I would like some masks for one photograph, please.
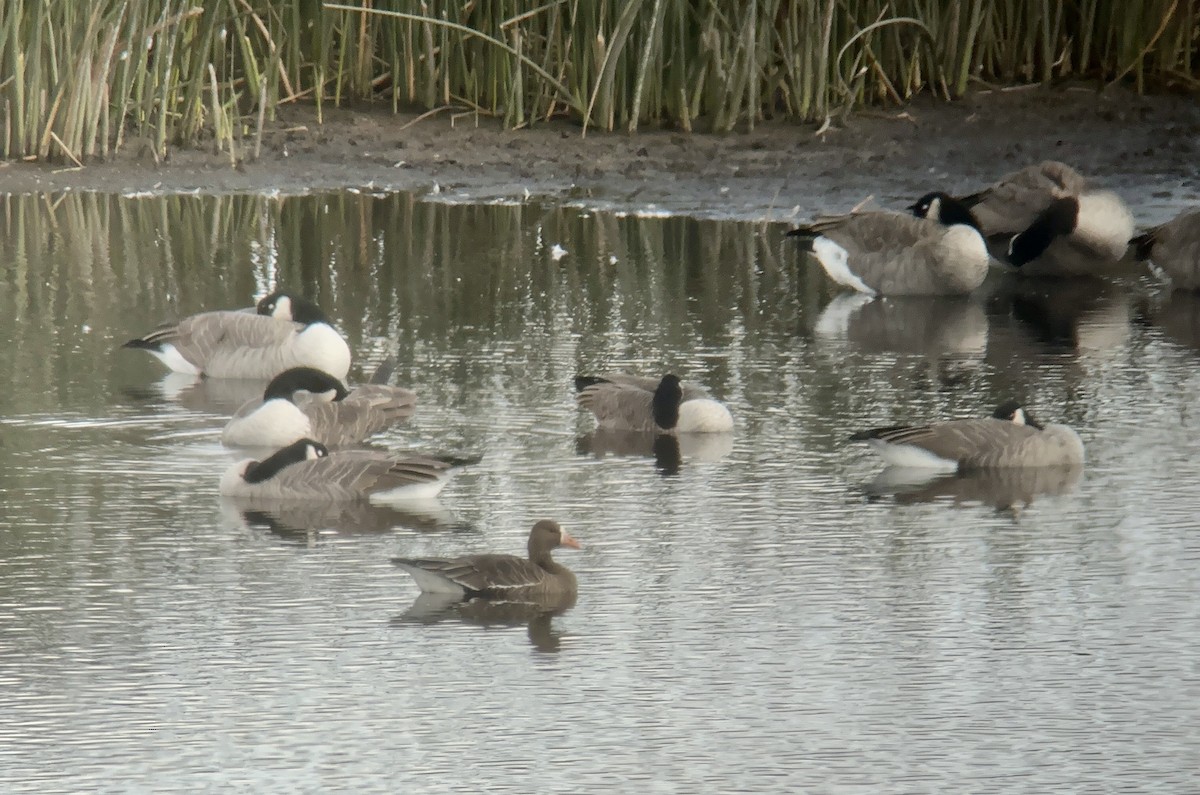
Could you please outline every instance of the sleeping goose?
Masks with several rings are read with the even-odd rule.
[[[1173,288],[1187,290],[1200,290],[1200,208],[1193,208],[1184,211],[1170,221],[1154,227],[1135,237],[1130,242],[1134,249],[1137,260],[1150,260],[1169,277]]]
[[[1084,275],[1093,274],[1117,263],[1124,257],[1133,228],[1133,218],[1125,204],[1113,192],[1092,189],[1085,178],[1069,166],[1058,161],[1045,161],[1005,176],[997,183],[975,194],[956,198],[942,192],[928,193],[908,208],[916,217],[940,220],[944,223],[973,223],[992,246],[998,259],[1018,268],[1026,275]]]
[[[969,293],[981,285],[987,274],[989,262],[988,250],[977,229],[965,221],[940,221],[894,212],[868,211],[820,219],[808,225],[788,232],[788,236],[799,237],[834,282],[868,295],[955,295]]]
[[[416,396],[411,390],[384,384],[363,384],[349,391],[340,380],[320,370],[309,367],[287,369],[268,384],[261,400],[255,399],[242,405],[223,429],[221,439],[226,446],[266,447],[279,448],[305,436],[330,447],[354,444],[411,416],[415,410]]]
[[[1006,467],[1071,466],[1083,464],[1084,454],[1082,442],[1074,430],[1064,425],[1041,425],[1014,400],[999,405],[991,418],[955,420],[920,426],[895,426],[859,432],[850,437],[852,441],[868,441],[889,466],[923,468],[952,471]]]
[[[245,459],[230,466],[221,478],[219,492],[224,497],[273,501],[335,501],[366,500],[379,505],[433,498],[440,492],[448,480],[453,467],[474,461],[407,454],[399,455],[369,450],[329,451],[326,445],[305,437],[283,448],[263,460]]]
[[[550,552],[559,546],[580,549],[581,545],[554,520],[541,520],[534,525],[528,537],[528,558],[498,554],[478,554],[449,559],[393,558],[392,562],[409,573],[423,593],[445,594],[467,599],[477,598],[527,601],[574,593],[577,586],[575,575],[567,568],[553,560]]]
[[[1106,191],[1054,199],[1029,226],[1012,237],[1008,247],[1006,260],[1024,274],[1056,276],[1089,275],[1104,271],[1124,258],[1135,229],[1132,215],[1118,196]]]
[[[947,216],[956,217],[967,210],[983,236],[988,238],[999,235],[1010,236],[1028,228],[1055,198],[1082,195],[1087,189],[1087,180],[1067,164],[1055,161],[1045,161],[1007,175],[991,186],[968,196],[952,197],[940,192],[927,194],[909,208],[918,217],[947,221]]]
[[[669,373],[660,379],[622,374],[614,374],[600,377],[581,376],[576,378],[577,404],[594,414],[600,429],[652,432],[664,434],[699,433],[725,433],[733,430],[733,419],[727,408],[697,387],[683,384],[677,376]]]
[[[278,291],[259,300],[255,311],[213,311],[193,315],[173,324],[165,324],[149,334],[126,342],[122,347],[148,351],[173,370],[188,374],[224,378],[271,378],[290,367],[309,366],[323,370],[336,378],[344,378],[349,370],[351,356],[349,347],[316,304],[284,291]]]

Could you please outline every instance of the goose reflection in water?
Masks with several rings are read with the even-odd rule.
[[[1000,511],[1021,509],[1034,502],[1035,498],[1065,495],[1075,490],[1081,477],[1083,466],[1054,466],[1050,467],[1017,467],[970,470],[964,472],[947,474],[912,468],[890,467],[879,473],[864,489],[869,499],[875,500],[890,496],[900,505],[940,501],[949,501],[956,505],[989,505]]]
[[[249,400],[261,397],[263,391],[269,382],[264,379],[213,379],[181,373],[170,372],[156,382],[134,386],[124,386],[121,391],[126,398],[135,403],[159,403],[165,400],[196,412],[221,415],[231,415]]]
[[[540,652],[558,652],[565,633],[553,629],[552,618],[564,614],[575,605],[577,597],[575,591],[533,599],[513,601],[482,599],[463,600],[458,596],[446,594],[422,593],[404,613],[392,619],[391,626],[398,627],[420,624],[430,625],[445,622],[457,622],[485,629],[503,629],[525,626],[530,644]]]
[[[1139,308],[1138,318],[1142,323],[1159,327],[1164,337],[1171,342],[1182,347],[1200,350],[1200,292],[1175,290],[1166,295],[1161,301]]]
[[[636,431],[598,430],[579,436],[576,440],[576,452],[581,455],[591,455],[600,459],[611,456],[620,457],[653,458],[658,473],[664,476],[676,475],[682,470],[684,459],[697,462],[713,462],[721,460],[730,454],[733,448],[733,436],[729,434],[685,434],[677,436]]]
[[[943,385],[953,384],[970,378],[985,359],[989,337],[988,317],[980,302],[968,297],[931,297],[915,296],[875,299],[855,294],[842,294],[833,299],[821,313],[814,328],[814,336],[824,345],[846,345],[865,353],[891,353],[923,357],[924,363],[917,377],[923,381],[927,379]]]
[[[1132,292],[1128,286],[1086,277],[1066,278],[1005,279],[991,296],[988,309],[994,314],[1010,316],[1024,341],[1034,343],[1049,352],[1074,352],[1105,351],[1120,347],[1128,340],[1132,315]]]
[[[323,502],[302,503],[265,500],[247,500],[221,497],[221,511],[232,523],[267,531],[284,539],[310,545],[324,535],[365,535],[386,533],[401,529],[429,532],[465,529],[452,512],[436,499],[414,502],[399,508],[362,502]]]

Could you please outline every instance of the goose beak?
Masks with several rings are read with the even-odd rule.
[[[561,533],[560,546],[576,549],[582,549],[581,544],[564,530]]]

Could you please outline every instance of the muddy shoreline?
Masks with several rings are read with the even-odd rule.
[[[817,126],[769,122],[751,131],[719,136],[655,130],[631,135],[590,132],[583,138],[577,125],[554,121],[521,131],[505,131],[491,119],[442,113],[420,119],[417,113],[394,115],[382,108],[326,111],[324,125],[317,125],[313,108],[288,106],[264,134],[261,158],[233,168],[229,156],[199,149],[173,149],[164,163],[156,163],[147,145],[133,140],[115,160],[78,168],[22,162],[0,164],[0,193],[21,194],[75,190],[127,193],[304,193],[347,188],[381,191],[412,191],[450,202],[549,200],[624,211],[673,213],[710,218],[786,221],[820,212],[846,209],[870,195],[886,206],[911,200],[915,189],[970,190],[1024,164],[1050,158],[1064,160],[1128,197],[1140,223],[1159,222],[1181,205],[1200,202],[1200,102],[1192,95],[1139,96],[1119,88],[1100,92],[1083,86],[980,92],[952,104],[922,96],[906,107],[855,112],[818,135]]]

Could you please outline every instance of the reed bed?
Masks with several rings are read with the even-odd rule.
[[[106,0],[11,0],[0,5],[0,105],[3,158],[54,159],[78,164],[135,144],[157,158],[172,144],[210,145],[236,161],[254,156],[262,127],[283,103],[308,102],[318,109],[356,102],[494,116],[511,128],[563,116],[588,129],[635,131],[644,125],[720,131],[751,127],[769,116],[817,122],[864,103],[899,103],[922,90],[953,98],[975,85],[1038,83],[1066,77],[1129,82],[1140,91],[1159,85],[1198,86],[1196,55],[1200,12],[1190,0],[1072,0],[1063,4],[1031,0],[759,0],[737,3],[695,0],[366,0],[354,5],[310,0]]]

